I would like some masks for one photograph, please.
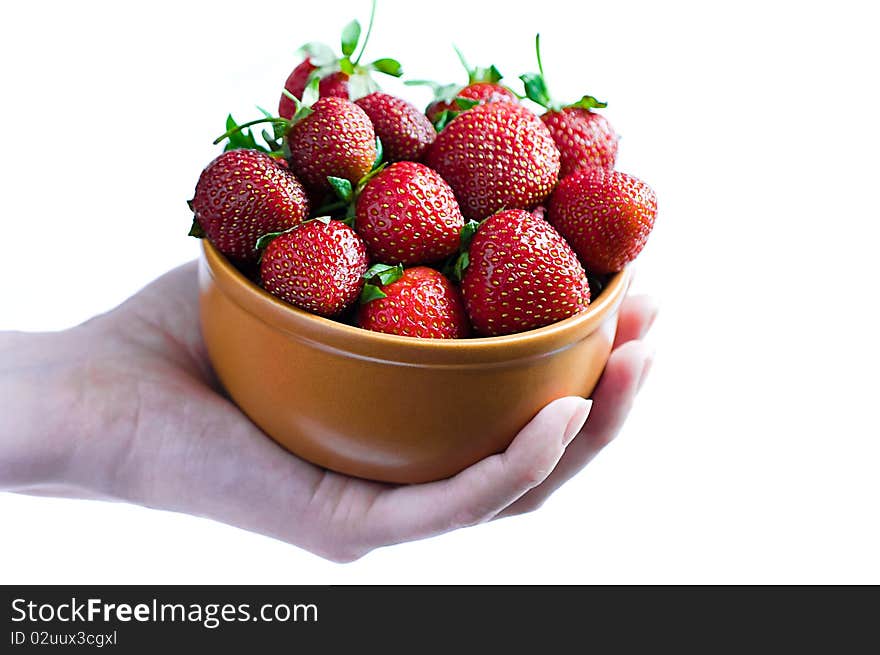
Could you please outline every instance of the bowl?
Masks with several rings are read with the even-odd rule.
[[[216,374],[234,402],[266,434],[294,454],[324,468],[359,477],[394,483],[418,483],[449,477],[490,454],[503,451],[517,433],[546,403],[568,395],[590,395],[609,357],[617,322],[617,311],[627,288],[629,271],[616,274],[587,311],[557,323],[515,335],[457,340],[426,340],[367,331],[302,311],[272,296],[242,274],[207,241],[203,239],[199,270],[200,313],[203,335]]]

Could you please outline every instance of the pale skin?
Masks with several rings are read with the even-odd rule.
[[[656,305],[648,297],[628,297],[623,304],[613,351],[592,400],[565,397],[548,405],[518,434],[505,452],[486,458],[452,478],[427,484],[398,486],[367,481],[323,470],[280,448],[249,421],[223,393],[211,369],[198,326],[196,266],[192,262],[167,273],[115,309],[74,328],[56,333],[0,332],[0,490],[26,494],[112,500],[202,516],[289,542],[333,561],[350,562],[381,546],[434,536],[444,532],[537,509],[558,488],[587,465],[619,432],[651,364],[651,352],[643,340],[656,314]]]

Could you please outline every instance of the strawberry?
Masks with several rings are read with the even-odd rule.
[[[195,214],[191,235],[208,238],[215,247],[226,256],[238,260],[255,260],[258,254],[255,245],[261,235],[290,228],[304,220],[309,213],[309,203],[303,186],[289,171],[285,163],[258,151],[237,149],[225,152],[212,161],[200,175],[190,207]]]
[[[405,161],[418,161],[435,139],[436,131],[425,115],[409,102],[381,92],[375,92],[357,100],[356,104],[367,113],[382,144],[384,160],[388,162]]]
[[[302,100],[290,97],[296,108],[293,118],[274,117],[262,110],[265,117],[239,124],[229,115],[226,123],[227,131],[215,139],[214,145],[228,139],[224,149],[247,148],[262,151],[277,157],[285,157],[291,169],[303,183],[313,199],[323,198],[332,187],[328,177],[355,182],[360,181],[373,167],[379,155],[374,129],[368,116],[359,106],[344,98],[332,97],[319,98],[319,79],[313,78],[305,89]],[[271,124],[272,134],[262,131],[265,147],[259,143],[250,128],[260,124]]]
[[[497,102],[518,102],[520,98],[508,88],[499,83],[504,77],[493,64],[487,68],[471,67],[458,48],[454,48],[455,52],[468,75],[468,84],[463,87],[453,84],[444,86],[431,81],[423,80],[407,81],[406,85],[429,86],[434,89],[435,99],[424,111],[429,119],[440,132],[450,120],[463,111],[476,105]]]
[[[444,339],[464,338],[470,334],[470,328],[459,291],[444,275],[433,269],[421,266],[408,269],[379,265],[371,268],[366,275],[368,279],[379,277],[380,286],[367,284],[362,295],[362,302],[356,317],[357,325],[363,329],[409,337]]]
[[[475,105],[496,102],[519,102],[517,96],[508,88],[496,83],[484,82],[475,82],[469,84],[458,91],[452,99],[438,99],[427,106],[425,113],[432,124],[439,125],[441,129],[449,121],[441,122],[444,112],[460,113],[463,107],[456,102],[460,98],[472,102],[466,103],[465,109]]]
[[[564,106],[551,99],[545,79],[540,51],[540,34],[536,38],[536,50],[539,69],[540,73],[530,73],[521,76],[527,97],[548,110],[541,117],[561,154],[561,166],[560,175],[565,176],[581,168],[593,167],[613,169],[618,149],[618,136],[605,117],[590,110],[607,107],[607,103],[601,102],[592,96],[585,95],[577,102]]]
[[[551,198],[548,211],[548,219],[573,247],[584,265],[592,274],[599,274],[620,271],[641,252],[653,227],[657,209],[655,192],[641,180],[621,172],[602,169],[582,169],[564,178]]]
[[[455,53],[468,75],[468,84],[463,87],[456,84],[441,85],[429,80],[411,80],[405,83],[410,86],[430,86],[434,91],[434,100],[424,112],[439,133],[450,121],[462,112],[475,106],[493,102],[519,102],[519,97],[505,86],[499,83],[504,78],[494,65],[487,68],[472,68],[459,49],[455,47]]]
[[[382,170],[365,185],[356,202],[355,228],[366,243],[373,261],[399,263],[407,266],[442,260],[457,251],[464,220],[452,190],[439,174],[425,165],[413,162],[398,162]]]
[[[586,274],[571,247],[549,223],[523,210],[507,210],[491,216],[478,229],[471,242],[468,252],[468,264],[462,280],[462,291],[467,312],[476,331],[481,335],[490,336],[517,333],[554,323],[586,309],[590,301],[590,289]]]
[[[352,21],[344,27],[341,38],[342,56],[337,56],[329,46],[319,43],[308,43],[299,50],[304,58],[293,70],[287,78],[278,107],[279,116],[290,119],[298,109],[292,98],[302,99],[304,90],[312,78],[320,79],[319,91],[321,97],[339,97],[353,100],[377,91],[378,87],[370,75],[375,71],[398,77],[402,75],[400,63],[394,59],[382,58],[367,64],[360,63],[372,30],[377,2],[373,0],[369,25],[358,55],[352,59],[360,41],[361,27],[358,21]]]
[[[439,172],[454,190],[465,218],[479,220],[503,208],[531,208],[543,201],[552,191],[558,180],[559,154],[545,125],[533,114],[522,106],[509,103],[493,103],[474,107],[455,118],[438,136],[426,157],[426,163]]]
[[[377,149],[375,132],[368,116],[361,108],[349,100],[333,97],[326,97],[318,100],[304,116],[290,127],[286,135],[290,169],[313,191],[330,190],[329,175],[356,183],[370,171],[377,157]]]
[[[352,229],[340,221],[325,219],[314,219],[303,223],[286,232],[267,235],[260,239],[260,246],[264,248],[260,264],[260,284],[269,292],[288,303],[320,315],[329,317],[337,315],[356,301],[363,287],[363,276],[368,266],[366,250],[362,241]]]
[[[293,69],[285,83],[285,89],[296,98],[301,99],[312,73],[319,68],[312,63],[311,58],[307,57]],[[320,97],[333,97],[350,98],[348,85],[349,75],[341,71],[338,71],[320,79],[319,88]],[[282,93],[279,103],[278,112],[279,116],[290,119],[296,111],[295,103],[287,94]]]
[[[560,174],[564,176],[581,168],[594,167],[612,169],[615,163],[618,147],[618,137],[605,117],[580,106],[569,106],[558,110],[549,111],[542,115],[541,119],[547,126],[561,154],[561,167]]]

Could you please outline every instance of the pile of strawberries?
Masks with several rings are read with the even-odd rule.
[[[371,76],[375,72],[401,76],[400,63],[387,58],[361,64],[364,42],[355,58],[361,31],[355,20],[343,29],[341,57],[319,43],[303,46],[304,59],[287,78],[276,117],[264,111],[264,117],[241,125],[228,117],[224,152],[202,171],[190,206],[195,216],[191,235],[205,238],[267,291],[299,308],[375,331],[420,338],[457,338],[511,334],[555,323],[586,309],[610,274],[622,270],[643,249],[656,216],[656,198],[650,186],[614,168],[619,139],[606,118],[593,110],[606,107],[590,95],[564,106],[549,96],[537,43],[539,73],[522,74],[523,97],[503,85],[497,68],[468,69],[468,85],[433,86],[437,97],[424,113],[406,101],[380,91]],[[259,143],[252,128],[264,124]],[[525,102],[541,107],[539,116]]]

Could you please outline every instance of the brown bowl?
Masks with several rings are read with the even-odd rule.
[[[360,477],[398,483],[422,482],[449,477],[482,458],[505,449],[517,432],[548,402],[567,395],[590,395],[610,354],[617,321],[617,311],[629,281],[628,271],[616,274],[586,312],[543,328],[509,336],[455,340],[426,340],[371,332],[313,315],[284,303],[249,281],[204,239],[199,271],[202,332],[216,373],[232,398],[257,426],[291,452],[322,467]]]

